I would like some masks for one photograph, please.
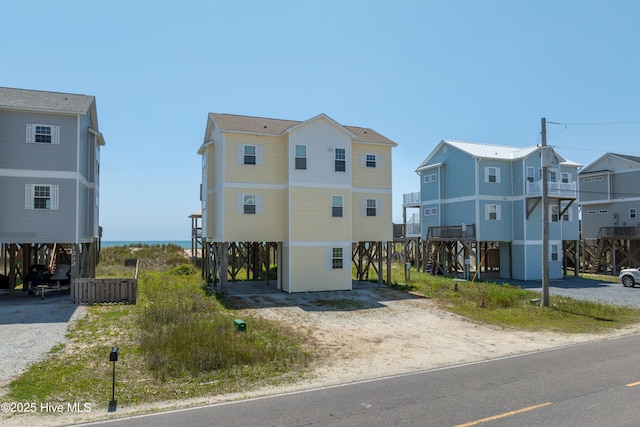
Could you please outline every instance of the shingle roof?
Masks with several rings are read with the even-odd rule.
[[[614,153],[610,153],[612,154],[625,159],[638,163],[640,163],[640,157],[627,155]]]
[[[92,96],[75,94],[19,89],[0,87],[0,108],[40,111],[47,111],[86,115],[95,98]]]
[[[210,113],[211,118],[221,131],[233,131],[272,135],[280,135],[287,130],[305,122],[301,121],[286,120],[228,114]],[[342,126],[357,137],[353,141],[360,142],[379,143],[397,145],[395,142],[385,137],[372,129],[352,126]]]

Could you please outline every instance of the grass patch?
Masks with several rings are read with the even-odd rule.
[[[69,402],[78,401],[92,403],[95,408],[106,406],[111,397],[112,364],[109,360],[110,348],[116,344],[119,348],[119,359],[116,363],[116,396],[119,402],[132,404],[242,391],[263,385],[275,385],[299,379],[312,359],[312,354],[306,349],[304,338],[276,323],[249,317],[243,319],[247,325],[247,332],[236,331],[233,320],[238,314],[227,309],[215,298],[206,294],[199,271],[183,256],[178,264],[174,249],[166,246],[144,248],[136,252],[143,265],[154,265],[159,271],[141,270],[138,283],[138,305],[98,305],[87,307],[87,315],[78,321],[68,336],[69,343],[53,348],[46,360],[35,364],[9,386],[7,401]],[[111,274],[124,266],[124,259],[131,258],[130,247],[105,248],[112,266],[101,263],[102,274]]]

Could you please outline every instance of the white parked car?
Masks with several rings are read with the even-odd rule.
[[[629,269],[624,269],[620,272],[619,277],[624,287],[632,287],[636,285],[636,284],[640,284],[640,268],[627,268]]]

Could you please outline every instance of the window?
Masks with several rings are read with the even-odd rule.
[[[246,214],[256,214],[256,195],[254,194],[245,194],[243,197],[243,213]]]
[[[485,205],[485,220],[500,220],[501,218],[501,207],[500,205],[492,204],[489,204]]]
[[[433,207],[435,208],[431,208],[431,216],[436,216],[437,214],[437,208]]]
[[[586,213],[591,214],[597,214],[597,211],[595,210],[588,210],[588,212]]]
[[[247,165],[256,165],[256,146],[254,145],[244,145],[243,152],[244,164]]]
[[[599,210],[598,213],[601,214],[607,214],[608,212],[608,210]]]
[[[376,199],[366,199],[366,216],[376,216],[377,209],[376,208],[377,204],[376,203]]]
[[[307,162],[306,145],[296,145],[295,148],[295,169],[304,170],[308,169],[307,168]]]
[[[341,248],[332,248],[332,252],[331,265],[332,269],[343,269],[343,249]]]
[[[58,126],[47,125],[37,124],[27,124],[26,132],[27,130],[26,141],[28,143],[56,144],[60,143],[59,135],[60,133],[60,127]]]
[[[633,219],[637,217],[637,213],[636,208],[630,208],[629,211],[629,218]]]
[[[534,182],[535,178],[535,168],[533,167],[527,167],[527,181],[530,182]]]
[[[592,178],[585,178],[584,177],[583,182],[591,182],[592,180]]]
[[[500,181],[500,169],[496,167],[485,167],[485,182],[495,183],[499,183]]]
[[[331,195],[332,205],[332,217],[343,217],[343,196],[341,195],[333,195],[332,197]]]
[[[557,182],[557,170],[553,169],[550,169],[549,172],[549,182]]]
[[[424,216],[430,216],[430,212],[431,212],[430,208],[426,208],[424,211]]]
[[[335,171],[341,172],[345,172],[346,170],[346,150],[343,148],[336,148],[335,151]]]
[[[562,173],[561,176],[561,182],[564,183],[569,183],[570,181],[570,174],[568,173]]]
[[[598,181],[603,180],[603,177],[601,176],[597,176],[599,177],[595,177],[594,176],[593,181]]]
[[[551,205],[550,208],[550,221],[553,222],[558,222],[559,218],[558,205]]]
[[[431,174],[431,182],[436,182],[437,180],[437,174],[433,173],[435,174]]]
[[[25,209],[30,210],[58,210],[59,208],[58,200],[59,186],[55,185],[26,184],[25,189]]]
[[[372,154],[366,154],[365,157],[365,166],[369,168],[374,168],[377,166],[377,162],[376,155]]]
[[[552,244],[551,246],[550,255],[551,261],[558,261],[558,245],[556,244]]]
[[[430,175],[426,174],[425,173],[423,180],[424,183],[429,183],[430,181]]]
[[[561,218],[563,222],[567,222],[571,221],[571,216],[572,218],[571,211],[572,213],[571,209],[568,209],[566,205],[566,203],[562,210],[566,209],[562,215],[562,217]]]

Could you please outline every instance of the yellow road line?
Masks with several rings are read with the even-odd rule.
[[[637,382],[633,383],[627,384],[627,387],[631,387],[640,385],[640,382]]]
[[[467,427],[472,426],[486,422],[491,421],[525,412],[540,408],[546,406],[551,405],[553,402],[547,402],[542,404],[541,404],[505,413],[486,418],[474,421],[467,423],[454,426],[455,427]]]

